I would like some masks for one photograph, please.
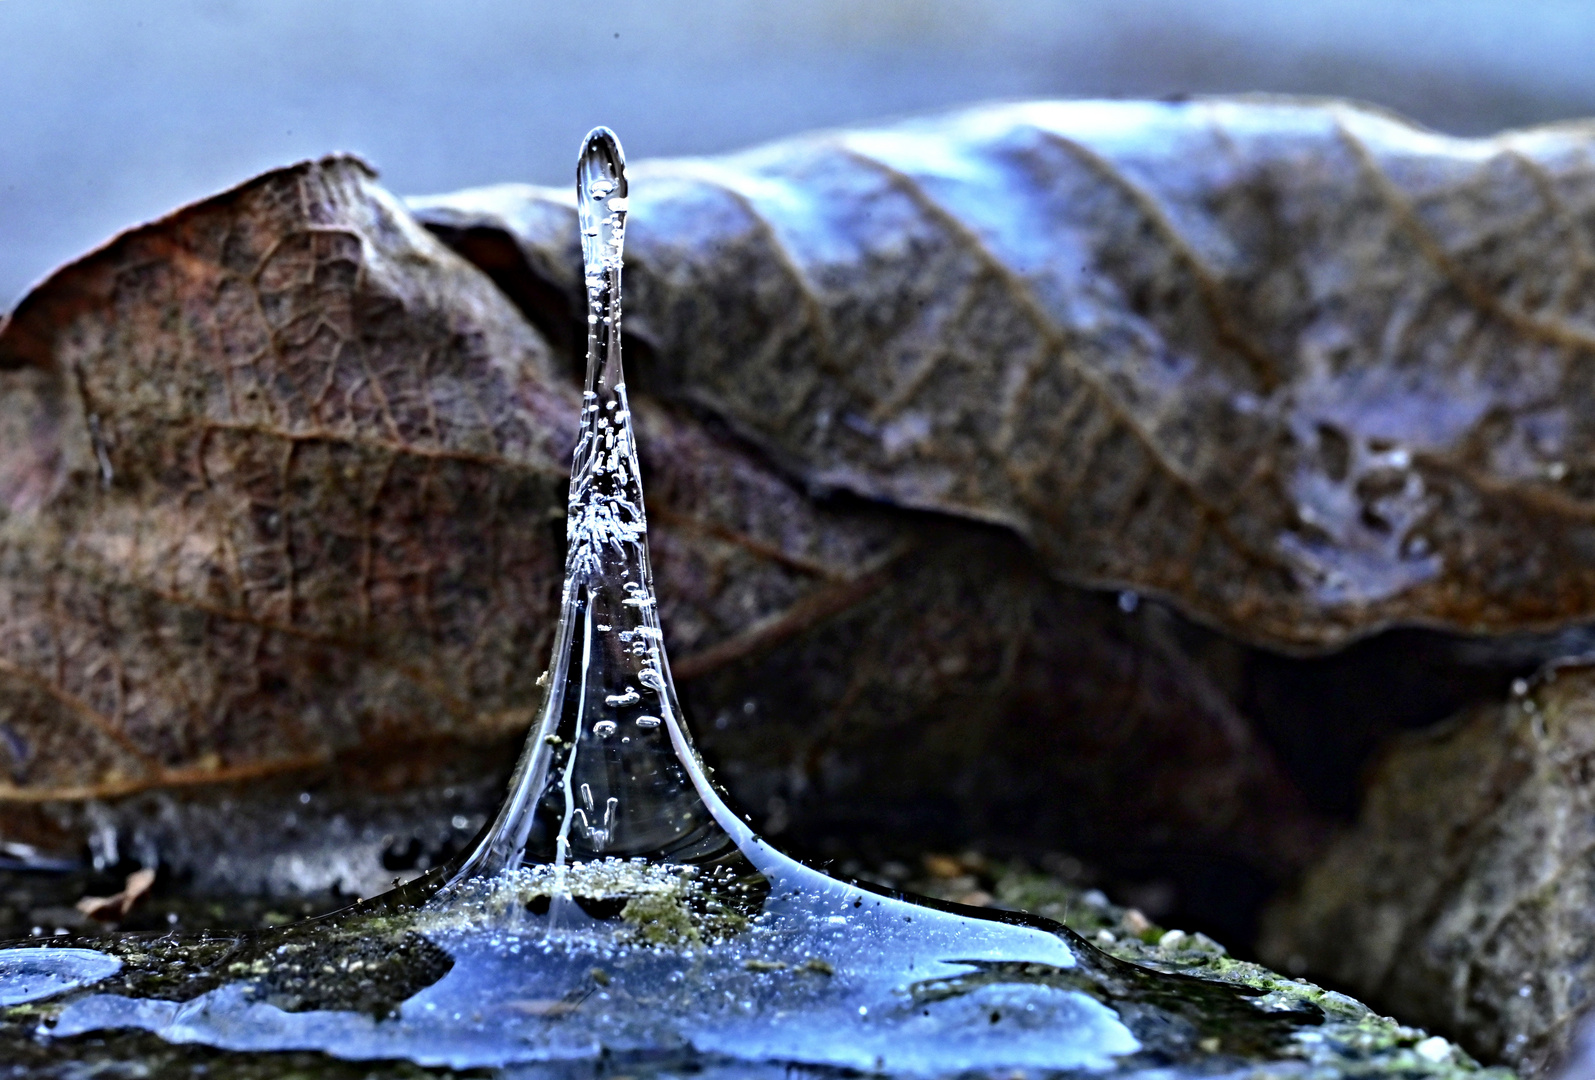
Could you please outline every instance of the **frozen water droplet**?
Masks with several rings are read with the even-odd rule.
[[[635,722],[639,727],[650,728],[655,728],[659,726],[661,722],[659,718],[652,716],[644,715],[636,718]]]
[[[640,699],[640,695],[629,685],[622,693],[607,695],[605,701],[608,706],[617,708],[635,705]]]
[[[614,734],[617,729],[615,722],[606,719],[596,722],[593,729],[595,733],[601,737],[606,737]]]

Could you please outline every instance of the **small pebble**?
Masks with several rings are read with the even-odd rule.
[[[1450,1044],[1445,1038],[1438,1036],[1433,1036],[1418,1043],[1414,1049],[1419,1056],[1429,1061],[1437,1063],[1442,1061],[1449,1057],[1451,1050]]]

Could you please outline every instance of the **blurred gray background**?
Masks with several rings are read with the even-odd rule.
[[[0,311],[52,268],[122,229],[278,164],[334,150],[355,150],[379,166],[390,189],[415,194],[503,180],[566,182],[580,136],[597,122],[616,128],[632,157],[721,151],[797,131],[999,98],[1263,91],[1348,95],[1386,104],[1445,131],[1467,133],[1595,113],[1595,2],[1568,0],[623,0],[589,4],[523,0],[0,0]]]

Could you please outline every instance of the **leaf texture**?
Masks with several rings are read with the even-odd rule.
[[[225,818],[163,804],[124,827],[209,886],[279,890],[382,885],[380,826],[357,876],[317,880],[274,840],[265,870],[229,839],[233,829],[276,829],[297,788],[258,777],[339,774],[339,820],[358,818],[361,793],[452,784],[462,769],[507,770],[537,702],[563,566],[565,493],[579,392],[568,368],[489,279],[423,229],[354,159],[333,158],[276,171],[126,234],[57,273],[23,302],[0,333],[0,714],[0,829],[21,836],[31,805],[198,789],[232,807]],[[1144,622],[1058,584],[1005,532],[847,499],[818,499],[716,423],[635,397],[664,629],[694,720],[742,799],[791,823],[882,832],[914,814],[946,835],[997,832],[1035,847],[1071,843],[1108,853],[1153,848],[1176,830],[1190,847],[1279,871],[1304,861],[1317,835],[1299,796],[1218,693]],[[500,789],[492,777],[472,787],[487,804],[433,799],[445,816],[486,812]],[[56,816],[80,832],[122,819],[98,809]],[[1051,731],[1044,767],[1001,787],[1039,761],[1029,741],[1037,728]],[[314,835],[315,862],[350,872]],[[1114,791],[1123,782],[1144,787],[1149,797],[1127,804]]]
[[[882,128],[815,135],[728,157],[638,165],[628,241],[629,330],[651,349],[650,386],[717,415],[810,485],[1009,526],[1028,539],[1061,579],[1162,593],[1197,617],[1259,644],[1290,650],[1326,648],[1397,622],[1493,633],[1587,618],[1595,598],[1595,445],[1591,420],[1595,182],[1589,125],[1569,125],[1479,139],[1446,138],[1369,109],[1322,101],[1220,99],[1183,102],[1044,102],[990,107]],[[580,288],[568,193],[511,185],[410,201],[419,216],[446,237],[513,235],[524,257],[510,291],[527,311]]]
[[[381,739],[384,728],[442,736],[469,725],[523,725],[533,682],[520,654],[539,645],[547,628],[523,618],[559,586],[558,553],[541,537],[503,526],[517,512],[543,513],[561,497],[572,393],[524,376],[549,364],[543,343],[491,292],[470,288],[479,276],[420,230],[355,160],[335,159],[272,175],[126,236],[70,268],[22,304],[4,331],[7,422],[31,429],[35,453],[4,460],[9,507],[0,530],[0,680],[11,770],[0,786],[7,797],[74,797],[271,771],[324,759],[338,749]]]

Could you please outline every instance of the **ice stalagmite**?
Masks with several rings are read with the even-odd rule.
[[[567,520],[568,552],[560,615],[543,708],[492,832],[459,872],[461,880],[525,865],[642,856],[656,862],[703,864],[736,850],[730,832],[746,832],[706,785],[680,713],[666,658],[649,560],[643,495],[621,355],[621,275],[628,192],[622,149],[612,133],[601,127],[588,135],[579,158],[577,188],[587,302],[587,357],[579,440],[574,455]]]

